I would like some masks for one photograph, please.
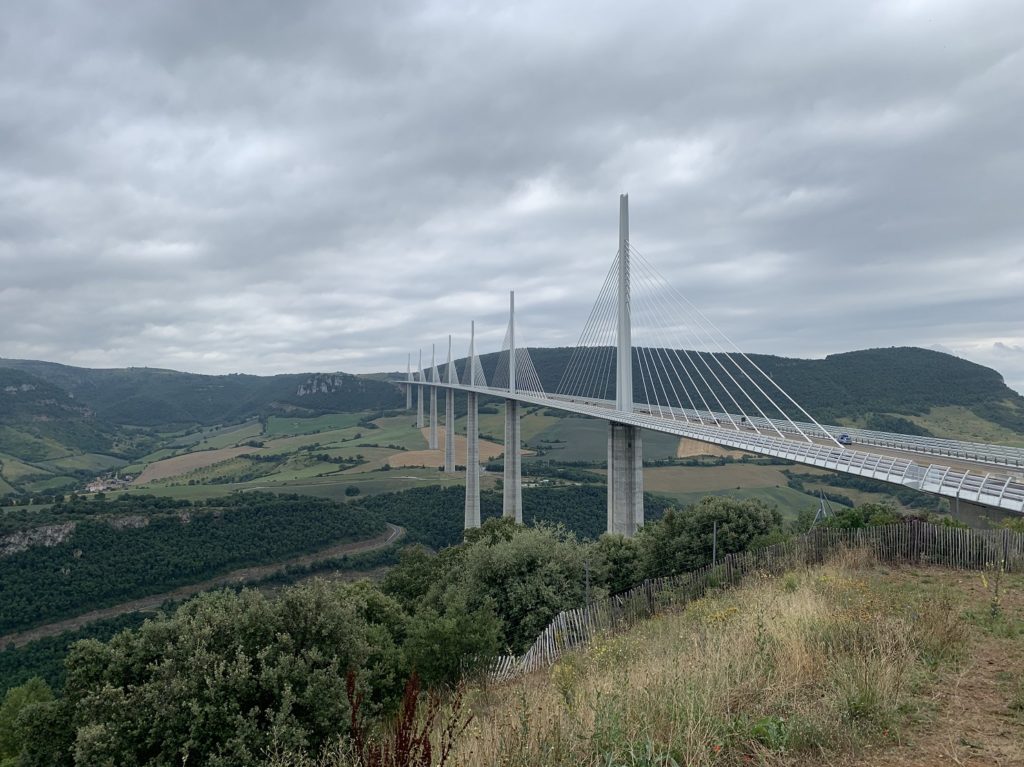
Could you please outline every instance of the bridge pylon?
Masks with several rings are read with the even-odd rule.
[[[517,523],[523,523],[521,460],[521,439],[519,401],[510,397],[505,399],[505,420],[503,474],[503,517],[512,518]],[[516,392],[516,356],[515,331],[515,312],[514,291],[510,291],[509,352],[508,370],[509,376],[509,393],[513,396]]]
[[[479,527],[481,523],[480,512],[480,479],[478,401],[476,392],[471,391],[467,392],[467,408],[466,437],[467,441],[466,456],[465,516],[464,527],[468,529]],[[471,323],[470,347],[466,369],[462,375],[469,387],[474,387],[483,383],[476,380],[476,372],[477,362],[475,354],[475,323]]]
[[[607,488],[607,529],[609,533],[618,533],[632,537],[644,523],[643,486],[642,430],[636,426],[609,421]],[[622,194],[620,198],[618,261],[618,274],[616,378],[616,410],[625,414],[633,411],[632,378],[633,369],[632,360],[628,195]]]

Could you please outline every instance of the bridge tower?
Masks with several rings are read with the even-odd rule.
[[[429,431],[428,448],[433,451],[438,449],[437,387],[432,384],[429,388],[430,395],[429,418]],[[432,343],[432,352],[431,359],[432,365],[430,379],[432,383],[437,383],[439,377],[436,365],[436,348]]]
[[[411,352],[407,356],[407,374],[405,391],[406,389],[406,410],[408,411],[412,409],[412,401],[413,377],[411,367]]]
[[[632,537],[644,523],[642,438],[641,427],[609,421],[608,447],[607,530],[612,533],[620,533],[628,537]],[[618,264],[618,307],[616,373],[616,410],[622,413],[631,413],[633,409],[629,239],[628,194],[620,196]]]
[[[471,390],[467,395],[467,411],[466,434],[467,439],[466,462],[465,515],[464,527],[467,529],[479,527],[481,523],[480,514],[480,483],[478,405],[478,395]],[[474,387],[481,383],[476,381],[475,331],[475,323],[471,322],[471,330],[470,345],[467,366],[463,376],[469,386]]]
[[[454,390],[448,387],[445,391],[445,436],[444,459],[444,472],[449,473],[454,473],[454,433],[455,429],[454,406]],[[452,338],[449,334],[448,343],[448,357],[446,373],[446,380],[449,385],[458,383],[452,356]]]
[[[513,518],[517,524],[522,522],[521,435],[519,413],[519,402],[511,397],[505,400],[504,464],[503,481],[503,517]],[[509,354],[508,370],[509,376],[509,393],[514,396],[516,389],[516,360],[514,291],[510,291]]]
[[[423,379],[422,348],[419,351],[419,360],[418,364],[417,377],[420,383],[416,387],[416,395],[417,411],[416,428],[421,430],[424,426],[424,406],[423,399],[424,395],[422,383]]]

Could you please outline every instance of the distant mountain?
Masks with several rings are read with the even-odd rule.
[[[80,368],[40,361],[0,359],[0,368],[26,373],[64,391],[77,403],[89,409],[97,422],[119,425],[158,427],[198,424],[208,425],[285,412],[296,415],[317,415],[325,412],[356,411],[397,406],[403,398],[392,384],[343,373],[260,376],[237,374],[216,376],[194,374],[153,368],[101,369]]]
[[[298,417],[389,408],[404,405],[404,397],[395,385],[344,373],[262,376],[242,375],[210,376],[147,368],[111,369],[85,369],[41,361],[0,359],[0,496],[20,486],[39,492],[73,485],[96,472],[112,468],[152,451],[161,444],[158,432],[229,423],[278,414]]]
[[[89,407],[58,386],[24,370],[0,367],[0,451],[30,460],[43,460],[52,457],[53,445],[69,445],[84,452],[103,452],[111,449],[114,439],[115,429],[97,419]]]

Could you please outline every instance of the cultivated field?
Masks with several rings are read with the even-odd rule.
[[[244,454],[258,451],[260,449],[249,446],[242,446],[213,450],[192,452],[162,460],[149,464],[141,474],[134,480],[133,485],[142,485],[155,481],[177,476],[199,468],[206,467]]]
[[[405,451],[391,454],[387,459],[392,468],[400,467],[419,466],[437,467],[444,465],[444,453],[445,427],[438,427],[438,438],[439,450],[427,450]],[[479,440],[480,460],[484,462],[501,455],[504,450],[504,446],[485,440]],[[454,441],[455,462],[461,465],[465,463],[467,444],[467,439],[464,435],[454,434]],[[423,428],[424,439],[428,439],[429,429]]]

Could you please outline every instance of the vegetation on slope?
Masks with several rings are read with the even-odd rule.
[[[345,688],[347,670],[354,669],[366,698],[365,711],[385,715],[399,704],[403,682],[414,668],[432,686],[451,683],[508,646],[520,650],[558,612],[584,600],[588,584],[594,597],[613,589],[624,578],[627,541],[613,537],[587,544],[556,527],[527,528],[492,519],[463,544],[434,555],[421,548],[409,548],[380,588],[365,583],[355,586],[319,581],[283,590],[276,601],[250,590],[217,592],[196,598],[170,616],[160,617],[104,643],[90,640],[76,645],[68,659],[65,685],[60,698],[33,711],[23,743],[28,764],[71,764],[76,753],[80,763],[149,764],[189,761],[206,764],[252,764],[271,745],[315,751],[349,726],[351,713]],[[644,530],[653,542],[680,530],[653,523]],[[760,509],[732,506],[733,516],[759,515]],[[645,561],[645,544],[638,544],[632,560],[639,566]]]
[[[202,375],[150,368],[90,369],[29,360],[0,360],[0,368],[11,368],[29,373],[62,389],[95,412],[99,422],[162,427],[171,424],[213,424],[240,420],[274,411],[318,414],[323,412],[368,410],[400,406],[404,398],[396,387],[388,383],[343,373],[260,376],[237,374],[221,376]]]
[[[368,511],[313,497],[250,493],[232,495],[200,508],[181,500],[177,513],[151,513],[151,507],[140,505],[137,514],[127,517],[111,515],[133,509],[132,502],[78,501],[69,505],[72,514],[106,517],[75,522],[73,531],[54,546],[34,546],[0,557],[0,633],[19,630],[118,602],[155,593],[242,566],[270,562],[332,543],[371,537],[384,529],[384,522]]]
[[[929,714],[931,692],[965,659],[973,631],[963,613],[965,595],[951,591],[952,578],[936,578],[940,583],[893,584],[885,574],[860,569],[857,562],[837,564],[790,574],[780,579],[753,583],[697,601],[679,613],[660,616],[623,635],[608,638],[562,659],[551,671],[511,683],[496,694],[485,688],[468,697],[475,719],[455,748],[453,764],[493,766],[623,764],[696,765],[802,764],[817,756],[852,753],[867,745],[896,744],[911,733],[916,719]]]

